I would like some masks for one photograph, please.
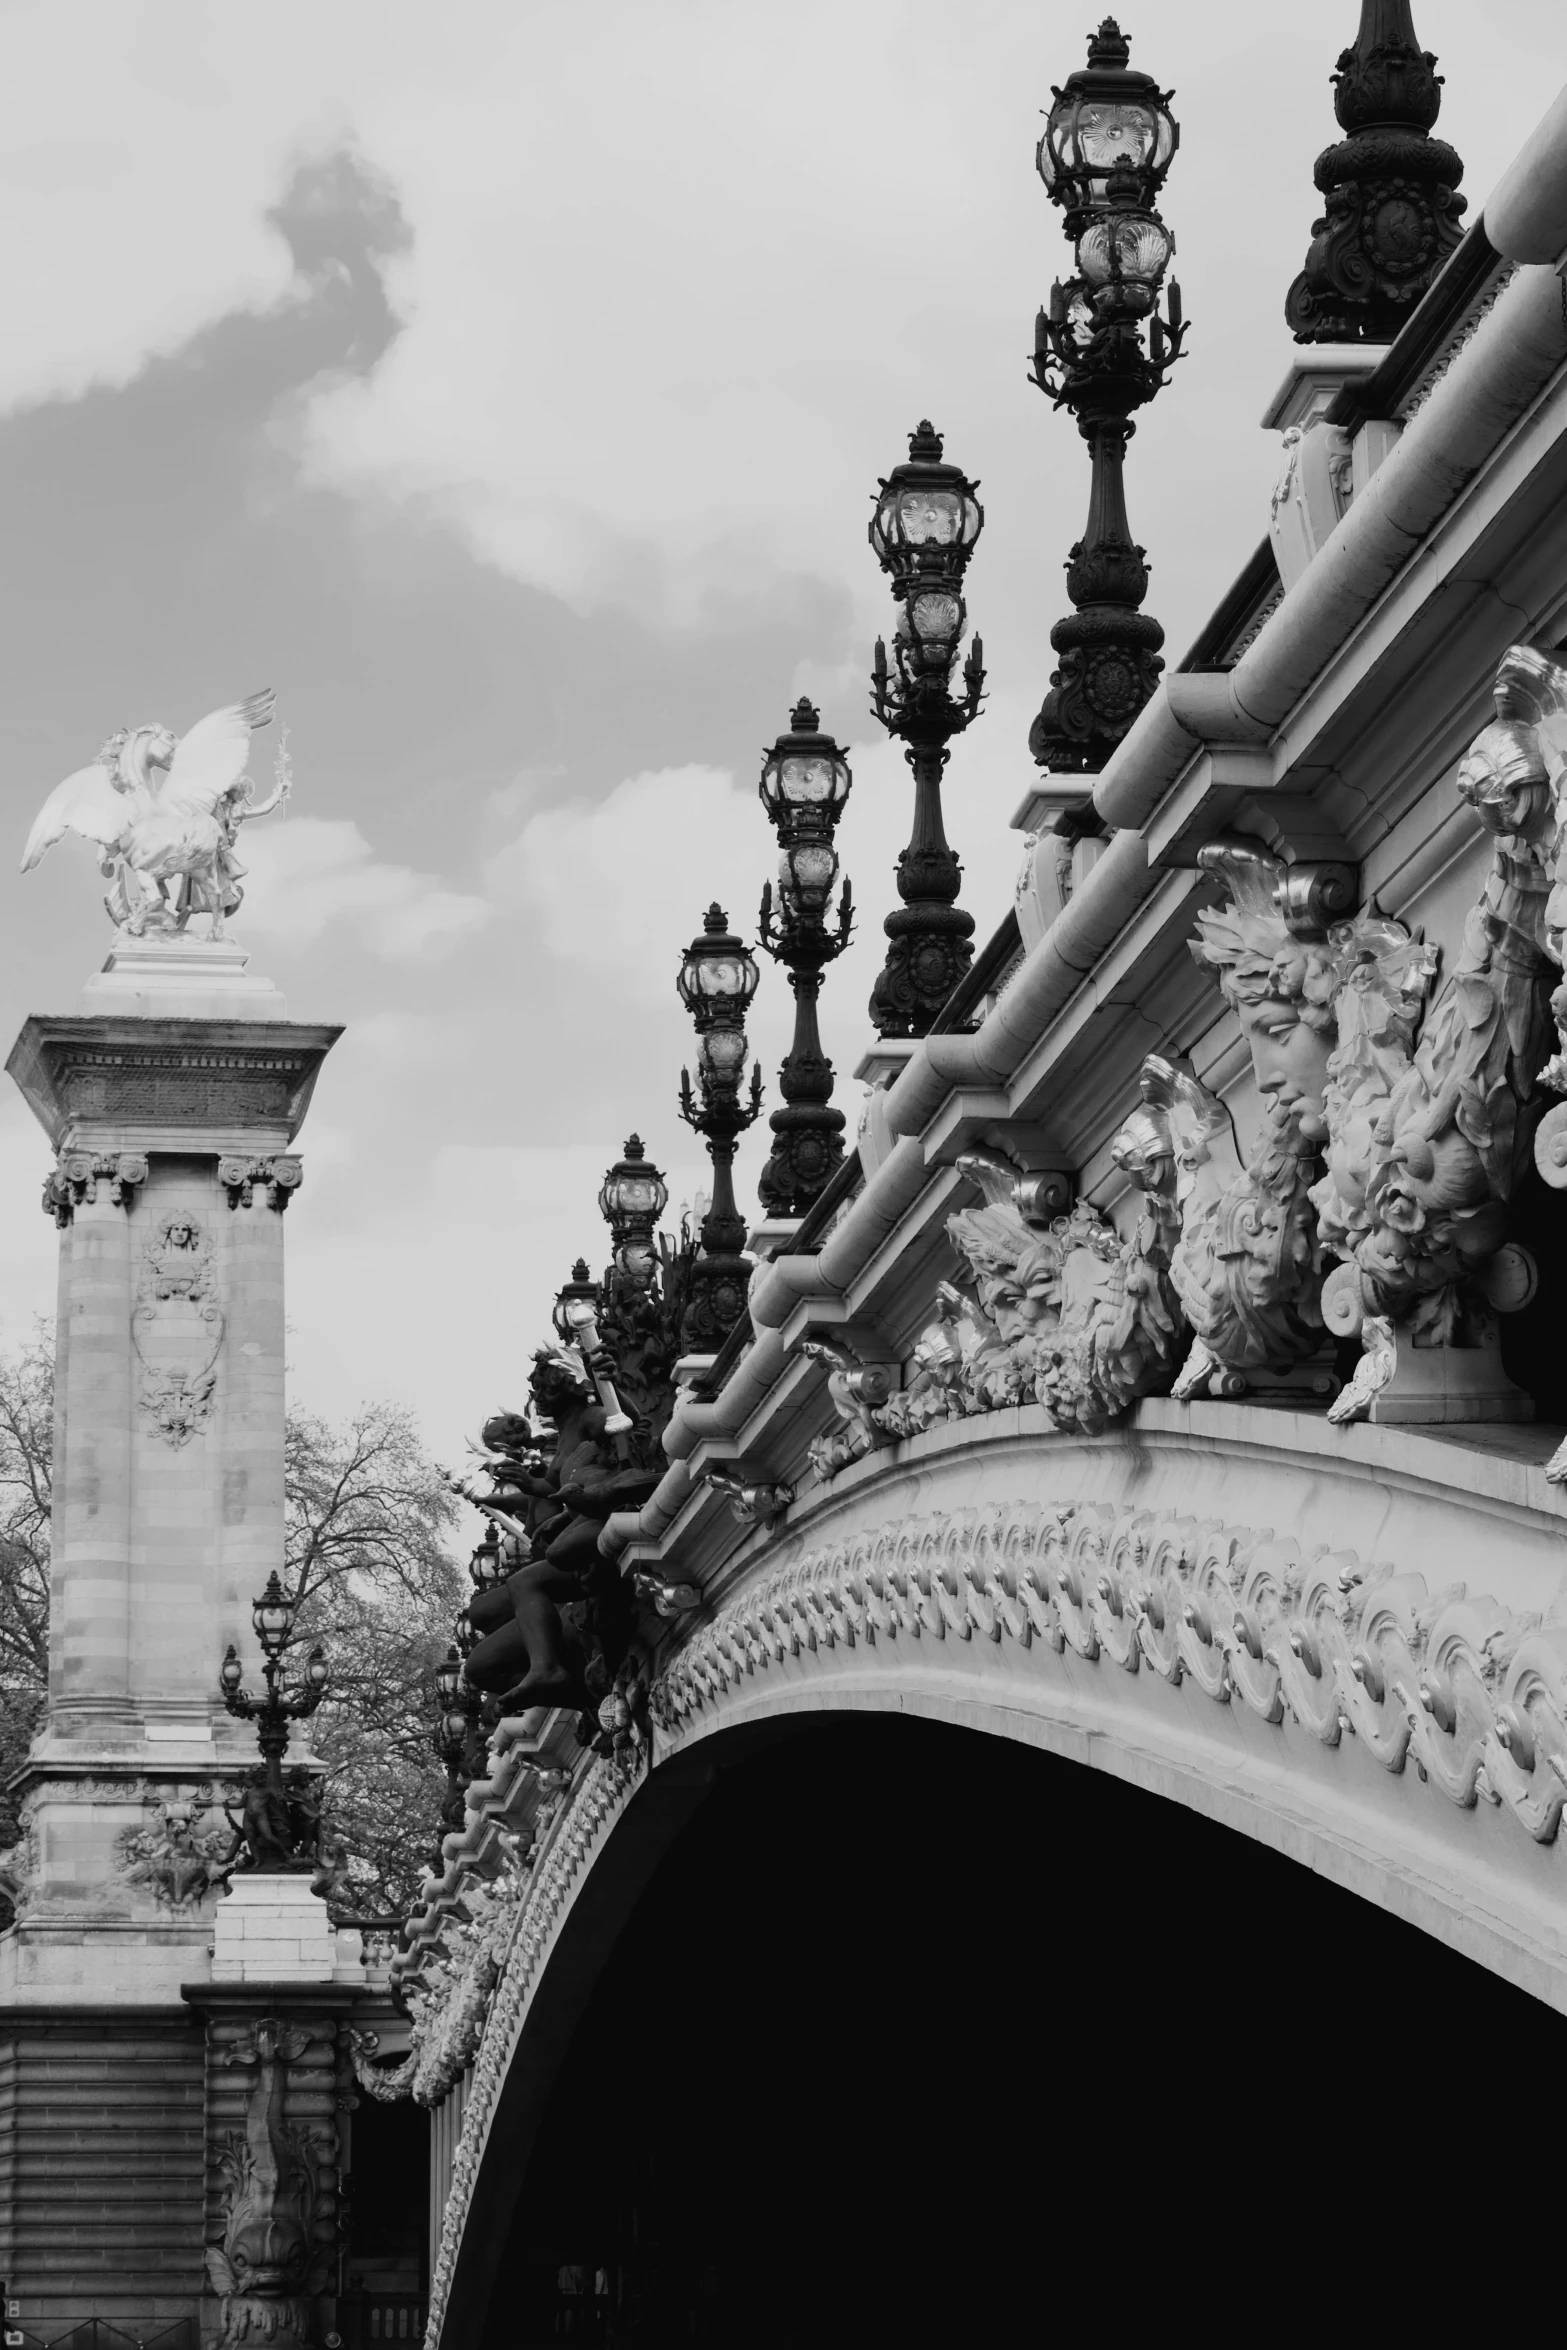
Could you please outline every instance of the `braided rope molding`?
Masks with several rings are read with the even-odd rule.
[[[572,1885],[585,1868],[600,1837],[625,1804],[638,1779],[611,1759],[594,1759],[560,1815],[547,1853],[535,1864],[523,1892],[498,1983],[488,2003],[477,2048],[430,2281],[426,2345],[431,2350],[438,2344],[459,2246],[490,2123],[522,2026],[544,1950],[568,1901]]]
[[[1304,1551],[1295,1539],[1100,1503],[1045,1505],[1018,1502],[900,1521],[782,1566],[724,1607],[675,1658],[652,1692],[655,1717],[671,1732],[738,1682],[806,1652],[884,1640],[1010,1640],[1161,1675],[1177,1686],[1188,1674],[1216,1704],[1243,1703],[1272,1725],[1289,1715],[1330,1749],[1354,1733],[1390,1773],[1412,1760],[1419,1777],[1464,1808],[1485,1799],[1506,1809],[1540,1843],[1554,1841],[1567,1797],[1567,1595],[1545,1616],[1515,1613],[1456,1584],[1431,1594],[1422,1576],[1362,1562],[1352,1549]]]
[[[1503,1804],[1536,1841],[1554,1841],[1567,1799],[1567,1597],[1545,1616],[1515,1613],[1456,1584],[1431,1594],[1422,1576],[1360,1561],[1358,1554],[1202,1520],[1097,1504],[1019,1502],[900,1520],[772,1570],[694,1634],[652,1688],[652,1714],[673,1736],[733,1687],[787,1659],[901,1639],[1044,1643],[1056,1652],[1196,1683],[1216,1704],[1244,1703],[1271,1725],[1289,1715],[1330,1749],[1355,1733],[1390,1773],[1413,1766],[1456,1805]],[[431,2280],[426,2350],[435,2350],[489,2122],[521,2032],[541,1960],[573,1885],[640,1779],[595,1759],[561,1812],[551,1843],[527,1881],[498,1982],[487,2002]],[[454,2046],[443,2052],[447,2077],[466,2052]]]

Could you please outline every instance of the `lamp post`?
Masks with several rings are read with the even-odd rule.
[[[943,438],[926,419],[909,438],[909,459],[879,483],[869,540],[901,606],[890,669],[884,640],[877,639],[873,676],[873,711],[890,733],[903,740],[916,787],[912,835],[897,864],[897,888],[903,904],[884,921],[890,947],[870,1000],[871,1021],[882,1037],[924,1036],[971,961],[973,918],[956,906],[962,868],[942,829],[941,784],[951,738],[970,724],[979,712],[984,680],[981,640],[976,636],[963,670],[964,698],[955,700],[949,686],[967,620],[962,580],[984,521],[974,482],[943,458]]]
[[[606,1172],[598,1197],[599,1208],[611,1231],[612,1253],[609,1286],[645,1290],[652,1284],[657,1262],[653,1235],[669,1199],[663,1174],[646,1158],[645,1145],[634,1133],[625,1142],[623,1157]]]
[[[749,1100],[741,1097],[748,1048],[743,1019],[759,984],[758,965],[739,939],[728,931],[728,917],[715,902],[706,913],[703,930],[682,958],[676,986],[697,1032],[697,1090],[694,1094],[688,1070],[681,1070],[680,1116],[704,1137],[714,1170],[713,1200],[701,1226],[700,1247],[691,1269],[689,1296],[682,1321],[681,1344],[687,1353],[716,1351],[743,1314],[750,1268],[741,1251],[746,1227],[736,1208],[732,1172],[738,1138],[761,1113],[760,1067],[754,1065]]]
[[[816,1009],[824,970],[849,944],[853,919],[851,884],[844,882],[834,929],[828,927],[827,914],[839,866],[833,835],[852,783],[848,763],[833,738],[820,732],[819,714],[806,698],[791,713],[790,729],[766,752],[758,793],[781,846],[776,922],[772,883],[764,887],[759,924],[760,945],[787,969],[796,1007],[791,1047],[779,1070],[783,1105],[771,1114],[772,1152],[758,1179],[758,1197],[766,1215],[802,1216],[819,1195],[842,1157],[844,1114],[830,1105],[834,1071],[821,1043]]]
[[[323,1649],[317,1642],[307,1656],[300,1685],[291,1696],[279,1689],[283,1658],[291,1643],[295,1604],[284,1591],[276,1570],[272,1570],[264,1593],[252,1604],[252,1624],[262,1650],[266,1695],[255,1699],[243,1686],[243,1666],[231,1643],[220,1668],[219,1683],[226,1709],[233,1717],[256,1721],[263,1764],[260,1805],[246,1803],[244,1831],[254,1865],[281,1868],[313,1866],[310,1856],[300,1857],[302,1848],[314,1842],[314,1817],[290,1802],[281,1770],[290,1740],[290,1723],[313,1715],[324,1696],[330,1674]]]
[[[1028,741],[1037,764],[1054,772],[1095,773],[1103,766],[1155,689],[1162,666],[1163,628],[1140,609],[1149,585],[1144,549],[1132,541],[1125,500],[1123,461],[1133,430],[1132,413],[1154,397],[1180,354],[1185,332],[1178,285],[1172,280],[1161,316],[1161,292],[1175,244],[1155,205],[1180,138],[1166,92],[1128,64],[1129,44],[1112,17],[1089,40],[1087,65],[1056,90],[1037,153],[1037,169],[1075,247],[1075,270],[1036,318],[1033,376],[1056,406],[1070,408],[1089,447],[1092,471],[1087,527],[1067,562],[1067,590],[1075,611],[1050,631],[1059,664]]]
[[[613,1438],[627,1437],[633,1429],[633,1420],[623,1412],[613,1382],[603,1363],[599,1322],[603,1301],[600,1286],[591,1279],[586,1259],[579,1258],[574,1264],[572,1277],[557,1295],[552,1317],[554,1328],[563,1345],[579,1350],[606,1414],[603,1432]]]
[[[448,1793],[442,1816],[444,1827],[461,1828],[464,1816],[464,1797],[483,1760],[483,1696],[467,1680],[462,1666],[476,1635],[466,1606],[456,1620],[454,1640],[434,1677],[439,1713],[434,1744],[448,1775]],[[477,1595],[499,1584],[505,1571],[499,1529],[492,1520],[470,1557],[469,1574]]]

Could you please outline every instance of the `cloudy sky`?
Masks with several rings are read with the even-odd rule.
[[[840,839],[868,932],[828,983],[823,1020],[847,1108],[910,794],[905,769],[865,715],[868,650],[892,609],[864,538],[869,494],[927,413],[981,484],[988,522],[969,580],[994,694],[948,774],[949,824],[982,936],[1005,910],[1020,844],[1007,823],[1032,775],[1025,740],[1087,495],[1082,446],[1026,380],[1033,315],[1067,253],[1031,159],[1049,87],[1079,63],[1093,13],[1048,0],[795,0],[786,8],[739,0],[283,0],[244,10],[172,0],[0,0],[3,581],[0,783],[15,852],[46,792],[119,725],[157,718],[175,727],[269,682],[292,729],[293,808],[246,837],[253,882],[238,932],[299,1017],[347,1022],[303,1136],[307,1188],[288,1216],[294,1394],[334,1413],[378,1392],[411,1401],[443,1454],[497,1401],[513,1397],[573,1255],[602,1256],[597,1179],[634,1126],[688,1197],[702,1165],[673,1103],[690,1036],[671,984],[678,950],[715,894],[748,929],[774,856],[754,790],[760,750],[804,690],[854,753],[855,789]],[[1255,422],[1290,358],[1280,305],[1310,235],[1312,158],[1334,133],[1328,77],[1357,9],[1152,0],[1128,21],[1135,62],[1175,85],[1184,140],[1167,191],[1192,353],[1137,434],[1128,479],[1174,658],[1262,534],[1277,445]],[[1417,0],[1418,27],[1449,75],[1442,122],[1480,202],[1567,72],[1559,9],[1541,0]],[[3,856],[5,1021],[71,1008],[110,937],[89,852],[70,840],[24,881]],[[36,1206],[46,1146],[16,1097],[0,1110],[0,1335],[13,1339],[52,1301],[54,1233]],[[787,1040],[788,990],[769,966],[752,1033],[769,1077]]]

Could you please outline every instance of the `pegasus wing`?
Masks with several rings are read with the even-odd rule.
[[[134,817],[140,796],[119,792],[103,764],[96,762],[68,776],[50,795],[36,819],[26,843],[21,869],[25,873],[35,868],[49,849],[70,829],[104,849],[110,848],[124,835]]]
[[[276,697],[269,688],[242,702],[213,712],[192,726],[179,742],[158,798],[161,807],[208,815],[241,778],[248,762],[251,731],[270,722]]]

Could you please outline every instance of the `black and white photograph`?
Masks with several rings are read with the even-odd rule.
[[[1548,0],[1148,0],[1115,17],[1036,0],[0,0],[0,1793],[0,2350],[973,2350],[1268,2329],[1291,2341],[1512,2323],[1538,2305],[1567,2028],[1567,36]]]

